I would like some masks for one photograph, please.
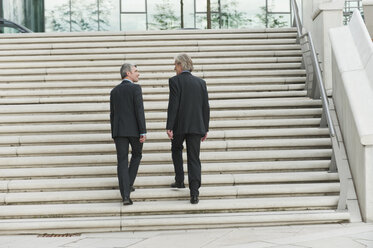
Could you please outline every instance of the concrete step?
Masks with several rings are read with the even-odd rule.
[[[258,184],[263,183],[269,184],[274,183],[285,183],[338,182],[339,178],[337,173],[330,173],[326,171],[309,171],[307,172],[273,172],[251,173],[237,173],[213,174],[202,174],[202,179],[204,187],[218,185]],[[55,191],[72,190],[95,189],[107,189],[118,188],[118,180],[116,176],[110,177],[96,177],[89,178],[77,178],[45,179],[19,180],[15,179],[0,181],[0,188],[1,192],[38,191]],[[156,176],[152,175],[153,176],[138,176],[134,185],[137,188],[146,188],[165,187],[169,188],[174,181],[174,175],[169,175],[165,176],[161,175]],[[185,174],[185,182],[188,186],[188,176]],[[185,190],[188,191],[187,187]]]
[[[227,186],[216,186],[202,187],[200,190],[200,200],[207,199],[226,198],[230,199],[248,197],[259,197],[280,195],[293,196],[300,196],[315,195],[319,194],[323,195],[328,194],[330,195],[339,193],[340,187],[339,183],[335,182],[328,183],[305,183],[266,184],[264,185],[258,184]],[[68,191],[48,192],[0,193],[0,205],[30,204],[53,203],[70,203],[103,202],[113,201],[120,202],[121,198],[118,188],[113,190],[80,190]],[[169,188],[145,188],[135,190],[131,195],[131,199],[136,201],[163,200],[176,200],[180,199],[187,200],[190,196],[189,189],[177,190]]]
[[[19,69],[22,69],[24,75],[42,75],[46,74],[51,75],[76,74],[92,74],[97,73],[104,74],[112,73],[118,74],[118,66],[104,67],[99,66],[93,67],[84,66],[86,67],[66,68],[23,68],[11,69],[5,68],[0,71],[0,75],[5,76],[17,75],[19,73]],[[224,66],[225,71],[250,70],[260,70],[267,69],[265,70],[286,69],[297,69],[301,68],[301,63],[300,62],[296,63],[267,63],[245,64],[232,64]],[[138,65],[138,68],[141,73],[141,78],[145,73],[164,72],[168,72],[172,71],[174,66],[171,64],[163,66],[144,66]],[[221,69],[221,65],[194,65],[193,73],[198,73],[210,71],[218,71]]]
[[[169,59],[174,57],[175,53],[170,52],[156,53],[157,52],[143,54],[139,53],[115,54],[107,54],[103,52],[103,54],[82,54],[76,55],[51,54],[47,52],[43,52],[46,54],[38,53],[31,54],[25,53],[23,56],[22,53],[17,54],[17,56],[12,56],[12,54],[0,54],[0,61],[4,62],[8,61],[12,62],[17,61],[69,61],[96,60],[120,60],[124,61],[128,60],[137,61],[157,59]],[[267,50],[262,51],[243,51],[239,52],[233,51],[219,51],[193,52],[189,52],[189,55],[193,58],[234,58],[257,57],[285,57],[294,56],[298,57],[302,55],[301,51],[297,50],[279,50],[275,51]]]
[[[87,67],[115,67],[119,68],[123,64],[124,60],[97,60],[93,59],[88,61],[85,60],[81,61],[72,61],[68,62],[64,61],[55,62],[35,61],[32,63],[16,62],[12,62],[0,63],[0,69],[25,68],[73,68],[78,67],[82,68]],[[302,59],[299,55],[299,57],[280,57],[274,58],[269,57],[247,58],[244,57],[240,58],[221,58],[218,60],[212,59],[214,58],[209,59],[197,58],[193,60],[194,65],[211,65],[212,63],[216,65],[219,64],[230,65],[234,64],[238,65],[243,64],[271,63],[298,63],[302,61]],[[145,66],[156,66],[163,65],[172,66],[174,62],[172,58],[163,58],[165,59],[142,60],[138,66],[144,67]]]
[[[5,105],[10,104],[35,104],[42,103],[40,104],[49,103],[87,103],[108,102],[110,98],[109,93],[104,95],[94,96],[57,96],[53,97],[17,96],[7,96],[1,99],[0,98],[0,103]],[[305,91],[289,91],[285,92],[249,92],[227,93],[213,93],[209,94],[209,100],[230,99],[241,99],[264,98],[270,98],[293,97],[305,97],[308,93]],[[168,101],[168,94],[158,94],[156,95],[144,95],[143,97],[144,101]]]
[[[249,45],[271,45],[296,44],[296,39],[282,39],[246,39],[224,40],[180,40],[158,41],[149,41],[145,40],[140,42],[138,41],[130,41],[120,42],[116,41],[98,42],[94,42],[64,43],[52,43],[14,44],[0,44],[0,50],[29,50],[74,49],[106,48],[136,48],[141,47],[145,48],[152,47],[175,47],[173,46],[181,47],[198,46],[196,47],[213,46],[226,46]],[[208,39],[208,36],[205,37]]]
[[[297,109],[285,108],[283,109],[259,109],[235,111],[225,110],[210,111],[210,117],[212,121],[236,118],[237,119],[255,119],[267,117],[276,118],[283,117],[281,118],[288,117],[309,118],[313,117],[318,118],[322,115],[322,108],[301,108]],[[34,114],[26,113],[21,115],[2,114],[0,120],[0,124],[9,124],[14,123],[18,124],[27,123],[40,123],[47,124],[45,123],[78,122],[90,122],[90,124],[96,123],[109,122],[109,116],[107,113],[99,114],[92,113],[76,114],[64,114],[66,113],[48,114],[36,113]],[[146,112],[145,117],[149,124],[149,125],[153,125],[150,121],[160,120],[165,121],[167,117],[167,112]]]
[[[57,32],[45,33],[30,33],[14,34],[8,33],[3,37],[15,39],[18,38],[24,39],[29,38],[48,38],[52,37],[56,38],[63,37],[103,37],[107,36],[111,37],[122,36],[131,36],[146,35],[150,36],[157,35],[173,35],[188,34],[192,35],[199,34],[229,34],[252,33],[258,34],[276,33],[285,34],[290,32],[295,33],[297,28],[291,27],[286,28],[262,28],[240,29],[199,29],[193,30],[188,29],[170,30],[158,30],[136,31],[103,31],[81,32],[67,32],[66,34]]]
[[[105,132],[110,133],[110,123],[100,124],[88,123],[80,124],[82,123],[74,124],[41,124],[34,125],[12,125],[0,126],[0,134],[4,135],[15,134],[36,134],[41,133],[48,134],[52,133],[56,134],[69,133],[71,134],[76,133],[96,133]],[[271,119],[233,120],[214,120],[210,122],[210,132],[224,128],[225,130],[253,128],[258,127],[266,127],[270,128],[274,127],[278,128],[287,127],[320,127],[320,118],[283,118],[281,119]],[[147,129],[149,133],[153,130],[165,130],[165,122],[147,122]]]
[[[3,35],[0,41],[0,174],[0,233],[67,231],[155,230],[185,228],[205,228],[296,223],[311,223],[342,222],[350,219],[349,214],[335,212],[339,197],[339,173],[328,173],[332,151],[327,128],[320,128],[321,101],[308,99],[305,93],[306,72],[301,67],[301,50],[296,41],[296,28],[283,29],[231,30],[183,30],[173,31],[42,34]],[[165,133],[165,123],[168,100],[168,78],[174,76],[173,61],[175,54],[183,51],[189,53],[195,64],[194,74],[205,79],[208,85],[212,118],[208,140],[202,144],[202,185],[199,205],[189,204],[189,189],[171,189],[170,184],[175,181],[169,143]],[[108,97],[111,89],[120,83],[118,68],[126,60],[138,65],[145,103],[148,137],[132,197],[134,206],[122,206],[118,187],[115,149],[110,133]]]
[[[129,54],[162,53],[176,53],[180,52],[180,47],[135,47],[129,48],[125,47],[121,48],[90,48],[64,49],[60,48],[44,50],[5,50],[1,52],[1,56],[25,56],[52,55],[62,55],[101,54]],[[182,48],[182,52],[190,53],[203,52],[223,52],[248,51],[283,51],[300,50],[300,44],[292,44],[280,45],[274,44],[276,45],[252,45],[222,46],[187,46]]]
[[[87,33],[77,32],[70,35],[63,36],[55,34],[54,35],[48,34],[43,36],[39,36],[35,34],[24,34],[17,36],[9,34],[5,34],[0,44],[7,44],[11,42],[19,44],[22,43],[59,43],[82,42],[97,42],[130,41],[159,40],[169,41],[170,40],[203,40],[210,39],[214,40],[247,39],[270,38],[296,38],[296,30],[285,31],[277,29],[258,29],[254,31],[250,30],[237,31],[233,32],[229,30],[218,32],[207,32],[204,30],[199,31],[194,30],[190,32],[182,31],[176,32],[178,31],[171,32],[161,31],[156,33],[151,31],[143,32],[119,32],[115,33],[111,32],[102,32],[102,34],[96,33]]]
[[[78,79],[74,80],[70,79],[65,81],[55,81],[47,82],[43,80],[39,81],[38,80],[31,82],[26,83],[23,81],[12,81],[12,85],[6,82],[0,82],[0,89],[18,89],[30,87],[31,89],[40,88],[38,89],[53,88],[63,89],[66,88],[80,89],[84,88],[86,89],[97,88],[112,88],[120,83],[120,80],[117,79],[113,80],[96,80],[98,79],[87,81]],[[254,77],[250,78],[244,77],[236,77],[235,80],[229,81],[225,79],[221,78],[214,78],[208,82],[208,87],[216,86],[218,87],[225,86],[268,86],[275,85],[273,86],[281,85],[279,86],[288,85],[302,85],[304,88],[305,81],[305,77],[282,76],[284,77]],[[157,88],[164,87],[168,88],[168,80],[158,79],[141,79],[140,85],[144,88]]]
[[[261,161],[265,160],[269,161],[280,160],[285,160],[326,159],[330,159],[331,155],[331,149],[303,149],[285,150],[264,150],[217,152],[212,152],[206,151],[202,153],[200,157],[202,162],[216,162]],[[116,157],[113,153],[109,155],[88,155],[66,156],[49,156],[17,157],[0,157],[0,168],[19,167],[28,167],[36,165],[41,167],[46,166],[59,166],[80,165],[86,165],[90,164],[95,165],[112,164],[110,165],[116,164]],[[142,161],[143,164],[148,164],[171,163],[172,160],[170,152],[165,153],[147,153],[143,154]]]
[[[304,224],[331,223],[337,223],[349,220],[350,216],[348,212],[343,212],[331,210],[300,210],[296,211],[277,211],[255,212],[225,213],[213,214],[215,213],[193,214],[157,215],[97,217],[63,218],[56,218],[10,219],[0,220],[0,234],[39,233],[73,233],[105,231],[132,231],[157,230],[168,230],[187,229],[237,227],[277,225]]]
[[[239,109],[254,108],[269,108],[292,107],[294,108],[299,107],[321,107],[321,100],[313,100],[306,97],[293,99],[292,98],[272,99],[256,99],[234,100],[213,100],[209,101],[210,109],[234,109],[241,108]],[[109,112],[110,107],[108,103],[103,103],[99,103],[91,104],[87,103],[69,104],[46,104],[24,105],[4,106],[0,106],[0,114],[31,113],[70,113],[77,112],[81,113],[94,112]],[[144,107],[145,111],[166,110],[168,105],[167,101],[162,102],[154,101],[144,101]]]
[[[287,139],[283,138],[269,139],[237,140],[220,141],[218,140],[211,140],[208,142],[203,142],[201,145],[201,151],[210,150],[221,151],[248,150],[257,149],[292,148],[296,149],[301,148],[314,148],[331,147],[331,141],[329,137],[327,138],[297,138]],[[57,154],[61,155],[88,154],[115,154],[115,144],[104,144],[87,144],[55,145],[35,146],[2,147],[0,150],[0,156],[6,157],[11,156],[17,156],[50,155]],[[153,142],[145,143],[143,147],[143,153],[156,152],[161,152],[170,151],[171,145],[169,141],[167,142]]]
[[[247,70],[227,71],[211,72],[207,71],[194,73],[194,75],[203,78],[208,81],[217,78],[228,77],[232,78],[237,77],[261,77],[284,76],[293,76],[298,77],[305,76],[306,71],[302,69],[294,69],[290,70],[285,69],[281,70]],[[84,74],[76,73],[78,74],[56,75],[31,75],[21,76],[17,75],[13,76],[4,76],[0,78],[0,82],[19,81],[26,81],[27,79],[30,81],[46,81],[44,82],[53,81],[61,81],[68,80],[66,81],[77,80],[115,80],[120,82],[120,78],[119,73],[115,73],[89,74]],[[145,79],[148,80],[156,79],[159,80],[165,80],[167,83],[169,78],[174,76],[176,74],[170,70],[167,72],[163,72],[145,73],[141,74],[141,80]]]
[[[113,87],[108,85],[107,87],[103,88],[76,88],[72,87],[67,89],[54,89],[56,88],[47,89],[39,87],[31,88],[22,88],[10,89],[2,88],[2,91],[0,93],[0,97],[15,96],[26,96],[30,97],[37,96],[68,96],[101,95],[108,95]],[[305,85],[291,84],[285,84],[281,85],[246,85],[226,86],[222,85],[218,86],[209,86],[208,89],[209,93],[209,97],[215,93],[246,92],[259,93],[281,92],[294,91],[301,91],[305,89]],[[168,87],[156,87],[158,88],[144,86],[146,87],[142,87],[143,96],[145,97],[151,95],[165,94],[168,95],[169,91]],[[118,85],[121,82],[117,82]]]
[[[268,161],[246,162],[219,162],[211,163],[209,162],[203,163],[202,170],[203,174],[211,174],[216,173],[220,174],[229,173],[268,172],[299,171],[327,171],[330,165],[330,160],[296,160],[294,161]],[[0,169],[0,176],[1,180],[12,179],[49,178],[77,177],[87,177],[102,176],[100,177],[116,176],[117,172],[117,168],[116,165],[91,165],[89,166],[57,167],[37,167],[37,170],[33,167],[9,168]],[[142,164],[139,168],[138,175],[173,175],[174,171],[172,164],[164,164],[159,163],[155,164]],[[184,172],[188,171],[187,165],[184,163]]]
[[[29,205],[26,207],[23,205],[18,205],[0,206],[0,217],[15,218],[40,217],[48,218],[57,216],[64,217],[74,216],[78,217],[82,215],[89,216],[125,215],[128,216],[142,214],[169,214],[170,216],[174,214],[195,213],[203,212],[204,213],[216,213],[230,211],[248,211],[258,209],[266,210],[281,209],[295,210],[322,209],[331,209],[336,207],[338,200],[338,196],[309,196],[305,197],[277,197],[255,198],[223,199],[208,199],[202,200],[196,205],[190,204],[188,200],[182,201],[175,201],[169,200],[161,201],[139,202],[134,202],[134,205],[124,206],[120,202],[110,203],[62,204]]]
[[[273,129],[229,130],[217,130],[209,133],[208,137],[209,141],[218,140],[246,139],[278,137],[278,138],[295,137],[301,138],[308,137],[329,137],[329,130],[326,128],[285,128],[277,129]],[[2,136],[0,140],[0,144],[5,145],[20,146],[34,144],[49,144],[80,143],[78,144],[87,143],[112,143],[113,141],[110,133],[102,134],[103,133],[91,134],[74,134],[54,135],[50,134],[46,135],[38,134],[40,135],[26,135]],[[151,132],[147,134],[147,142],[163,141],[170,141],[165,133],[166,132]]]

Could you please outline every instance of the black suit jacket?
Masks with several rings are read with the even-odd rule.
[[[188,72],[182,72],[182,73],[169,79],[169,90],[170,88],[169,99],[167,121],[166,130],[173,130],[174,134],[199,134],[203,136],[208,132],[209,128],[210,110],[209,106],[207,89],[205,81],[195,76]]]
[[[121,137],[138,137],[142,134],[146,133],[146,129],[144,109],[143,104],[142,91],[140,86],[129,81],[123,79],[122,83],[113,88],[110,95],[110,115],[112,138]]]

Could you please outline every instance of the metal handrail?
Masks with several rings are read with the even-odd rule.
[[[306,43],[310,44],[307,52],[310,52],[310,56],[312,61],[313,68],[313,72],[316,76],[317,85],[313,83],[311,90],[314,94],[316,90],[315,88],[318,88],[322,102],[323,110],[323,114],[320,126],[323,125],[323,117],[326,118],[327,123],[332,143],[332,154],[331,163],[329,168],[329,172],[334,172],[338,170],[341,184],[340,191],[340,195],[337,208],[338,211],[343,211],[347,210],[348,184],[348,173],[346,173],[347,167],[346,169],[341,161],[341,150],[339,146],[329,108],[328,100],[325,89],[321,71],[313,41],[312,36],[310,32],[303,33],[303,27],[300,18],[297,4],[295,0],[291,0],[291,3],[294,15],[294,21],[298,32],[297,39],[300,42],[301,39],[308,38]]]
[[[325,89],[320,67],[317,56],[314,46],[311,33],[307,32],[303,34],[303,26],[302,26],[299,14],[299,10],[297,4],[295,0],[291,0],[291,4],[293,9],[295,23],[296,25],[298,35],[298,39],[302,39],[303,38],[308,37],[308,42],[310,46],[311,56],[312,61],[315,71],[316,77],[318,84],[322,102],[324,114],[325,114],[330,134],[331,138],[335,136],[335,131],[329,109],[329,105],[328,100]]]

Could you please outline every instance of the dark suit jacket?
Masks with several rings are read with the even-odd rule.
[[[112,138],[121,137],[138,137],[142,134],[146,133],[146,128],[144,111],[142,93],[141,87],[137,84],[132,83],[126,80],[123,80],[122,83],[113,88],[110,95],[110,115]]]
[[[173,130],[174,134],[199,134],[203,136],[208,132],[209,128],[210,109],[209,107],[207,87],[205,81],[195,76],[188,72],[182,72],[182,73],[169,79],[169,87],[170,91],[169,98],[167,122],[166,129],[169,130]]]

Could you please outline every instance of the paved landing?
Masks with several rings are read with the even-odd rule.
[[[39,235],[10,235],[0,236],[0,248],[114,248],[167,248],[171,247],[186,248],[192,247],[197,248],[308,248],[373,248],[373,223],[350,223],[344,224],[303,225],[268,227],[242,228],[178,231],[127,232],[101,233],[75,234],[70,237],[61,237],[53,234]]]

